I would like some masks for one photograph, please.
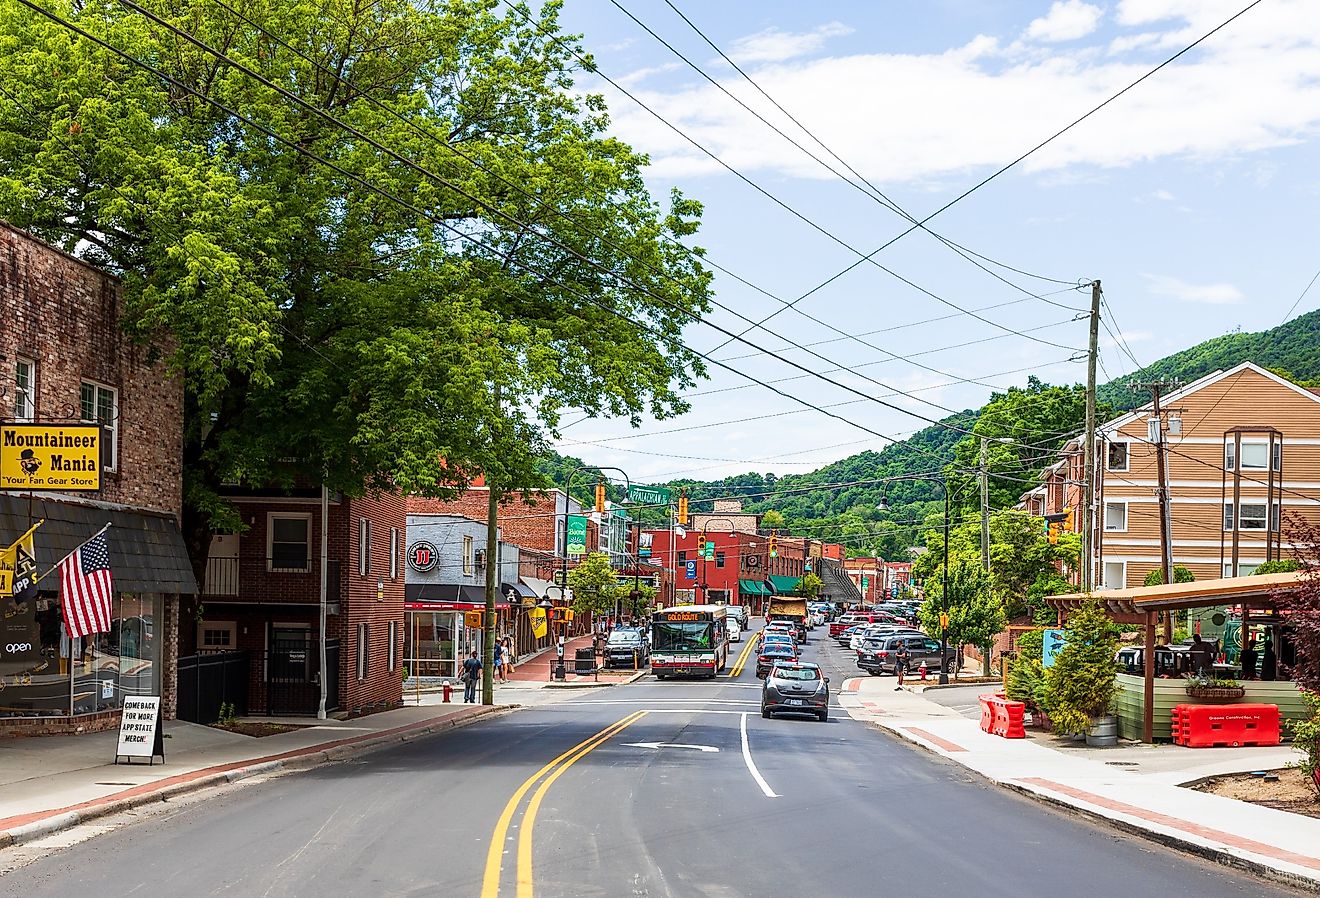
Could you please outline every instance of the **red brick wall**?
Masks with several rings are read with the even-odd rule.
[[[499,504],[498,523],[503,541],[527,549],[553,553],[556,545],[556,492],[535,492],[525,501],[519,493]],[[453,499],[446,500],[408,496],[406,511],[411,514],[451,514],[464,516],[477,521],[486,522],[489,499],[487,488],[475,486]],[[597,543],[589,532],[589,546]],[[589,527],[594,533],[594,524]]]
[[[0,359],[4,376],[0,383],[0,418],[14,413],[14,359],[20,355],[36,362],[36,411],[38,418],[60,419],[80,416],[80,384],[85,378],[119,390],[118,471],[103,474],[103,488],[90,497],[179,515],[182,502],[182,382],[168,375],[162,356],[170,347],[159,339],[138,344],[122,333],[123,296],[117,279],[0,222]]]

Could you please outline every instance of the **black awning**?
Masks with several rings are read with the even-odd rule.
[[[38,570],[43,574],[108,523],[112,525],[106,536],[116,592],[196,594],[198,590],[185,544],[176,522],[172,516],[112,507],[79,504],[48,498],[32,498],[29,521],[29,498],[0,494],[0,543],[6,546],[23,534],[33,522],[45,519],[33,537]],[[59,577],[52,575],[41,580],[41,591],[59,592]]]
[[[455,602],[481,604],[485,602],[485,593],[484,588],[473,586],[454,584],[426,583],[405,583],[405,601],[414,602]]]
[[[511,591],[521,598],[528,598],[535,599],[539,598],[532,588],[520,580],[515,583],[501,583],[500,590],[502,595],[507,597]]]

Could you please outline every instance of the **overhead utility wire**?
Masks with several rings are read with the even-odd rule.
[[[859,257],[845,272],[863,263],[869,263],[917,291],[940,303],[1001,330],[1047,345],[1072,351],[1076,348],[1029,336],[978,314],[927,289],[878,262],[873,258],[879,250],[867,255],[811,219],[741,172],[640,100],[637,96],[603,73],[592,63],[566,44],[569,53],[577,58],[586,68],[604,80],[688,143],[756,191],[833,242]],[[833,326],[795,308],[798,303],[826,284],[822,284],[792,302],[783,302],[781,308],[755,323],[755,327],[759,327],[783,311],[792,308],[810,320],[837,331]],[[536,28],[534,21],[511,0],[502,1]],[[715,352],[732,342],[740,335],[731,335],[728,340],[711,350]],[[892,244],[904,234],[900,235],[884,246]],[[905,234],[917,230],[915,224]],[[839,277],[842,273],[830,279],[827,283]]]
[[[187,31],[171,24],[131,0],[120,0],[121,4],[178,35],[219,60],[227,63],[277,93],[358,138],[366,141],[415,171],[458,193],[478,205],[520,227],[529,229],[529,225],[491,203],[485,201],[379,143],[352,126],[288,91],[256,72],[248,66],[213,48]],[[841,366],[832,371],[847,371],[883,389],[895,392],[949,414],[956,414],[955,410],[897,389],[892,386],[846,366]],[[544,239],[601,271],[607,271],[604,267],[549,235],[540,233]],[[234,11],[221,0],[211,0],[235,14],[263,34],[280,43],[292,52],[298,52],[274,35]],[[776,358],[804,371],[811,371],[803,366],[790,362],[783,356],[745,340],[740,341],[770,357]],[[752,324],[754,320],[711,298],[713,304],[746,323]],[[893,410],[912,415],[933,424],[938,423],[933,419],[925,418],[898,406],[874,399],[872,400]],[[644,286],[623,277],[623,281],[661,302],[669,302]],[[565,213],[553,210],[583,232],[600,237],[589,231]],[[698,314],[694,319],[729,336],[730,331],[720,328]],[[807,353],[827,363],[832,363],[833,359],[809,349],[804,349]],[[533,200],[541,201],[517,185],[501,177],[505,182]],[[865,395],[828,378],[821,377],[824,381],[861,395]],[[896,354],[872,344],[866,344],[897,359],[902,358]],[[434,140],[442,140],[439,136],[413,125],[417,129]],[[944,371],[919,365],[944,376],[955,376]],[[470,158],[455,150],[446,140],[445,146],[466,159]],[[674,307],[676,311],[689,315],[686,309]],[[675,279],[663,272],[658,272],[676,283]],[[614,246],[610,241],[600,238],[608,245]],[[316,66],[315,61],[302,57]],[[406,117],[399,116],[403,121],[408,122]]]
[[[978,259],[1025,276],[1056,284],[1073,284],[1073,282],[1023,271],[973,251],[921,224],[895,201],[854,168],[786,109],[716,44],[670,0],[663,0],[697,35],[759,93],[801,131],[833,158],[857,180],[850,179],[802,145],[735,95],[634,15],[617,0],[609,0],[613,5],[714,87],[826,170],[865,196],[917,226],[951,250],[988,274],[1031,298],[1074,311],[1079,310],[1037,295],[980,264]]]
[[[568,214],[530,192],[521,185],[487,166],[474,156],[464,152],[444,136],[389,107],[366,92],[360,92],[364,100],[400,121],[422,136],[444,147],[451,152],[520,193],[574,226],[579,232],[597,239],[661,277],[686,290],[686,285],[648,260],[637,257],[584,225]],[[337,73],[291,45],[233,7],[223,0],[210,0],[260,33],[324,73],[336,79],[342,79],[342,73]],[[689,248],[678,239],[663,235],[670,243],[701,264],[714,268],[767,297],[781,303],[785,300]],[[881,347],[860,339],[860,335],[851,334],[817,319],[812,319],[841,335],[840,339],[853,340],[897,360],[903,357]],[[754,320],[713,299],[708,299],[712,304],[750,325]],[[917,363],[917,367],[948,377],[955,377],[952,373]],[[622,205],[606,198],[606,202],[628,217],[633,213]],[[774,351],[780,353],[789,348],[805,349],[812,344],[789,344]],[[890,390],[894,388],[876,381],[871,382]],[[993,386],[977,381],[963,380],[983,386]],[[825,361],[834,361],[814,353],[809,353]],[[766,330],[767,334],[778,337],[774,332]],[[950,410],[931,404],[943,411]],[[911,395],[898,390],[901,395]],[[853,370],[845,366],[842,370]],[[869,380],[865,375],[858,375]]]
[[[442,218],[399,197],[309,150],[171,76],[155,66],[140,59],[28,0],[15,0],[20,4],[130,62],[151,72],[164,81],[192,95],[283,145],[289,149],[337,172],[350,180],[461,238],[493,252],[493,248]],[[704,353],[685,346],[688,352],[795,402],[891,443],[897,440],[853,420],[820,408],[797,396],[780,390]],[[585,293],[555,281],[581,299],[653,335],[662,336],[653,326],[644,324]],[[545,278],[547,274],[520,262],[510,261],[512,265],[528,273]],[[905,444],[911,451],[943,461],[938,455],[921,447]],[[685,309],[683,314],[694,315]]]
[[[1101,110],[1193,49],[1262,2],[1262,0],[1254,0],[1245,7],[1203,35],[1065,126],[987,176],[922,219],[859,260],[854,262],[811,289],[790,304],[795,305],[844,275],[898,241],[968,197],[1016,166],[1029,157]],[[785,310],[780,309],[772,312],[758,322],[761,326]]]

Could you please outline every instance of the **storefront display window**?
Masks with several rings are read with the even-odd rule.
[[[456,650],[455,636],[460,632],[462,617],[460,613],[450,611],[438,612],[410,610],[406,612],[404,659],[410,676],[433,677],[453,677],[457,675],[458,661]]]

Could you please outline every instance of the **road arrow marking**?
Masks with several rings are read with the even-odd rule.
[[[649,742],[639,742],[637,743],[624,743],[625,746],[637,747],[653,749],[668,748],[688,749],[712,753],[721,751],[718,747],[702,745],[673,743]]]

